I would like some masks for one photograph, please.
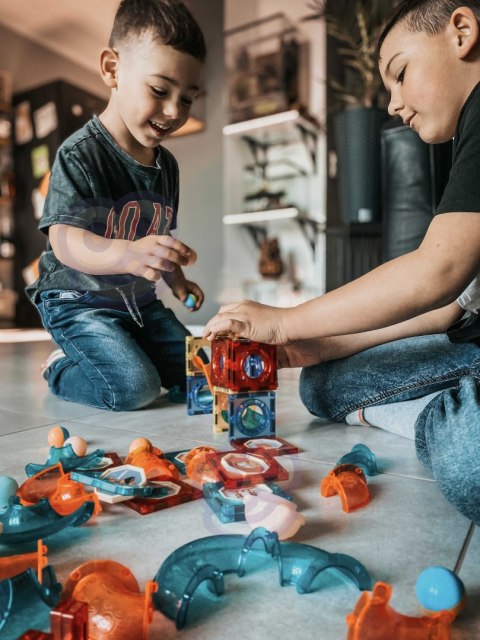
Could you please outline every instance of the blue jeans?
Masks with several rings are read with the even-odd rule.
[[[121,411],[138,409],[150,404],[158,397],[161,386],[168,388],[178,385],[185,390],[185,336],[190,333],[177,319],[172,311],[156,300],[141,308],[140,313],[143,326],[139,325],[122,300],[118,299],[107,307],[100,305],[98,296],[88,292],[50,290],[40,294],[37,305],[44,327],[48,330],[56,344],[65,352],[66,357],[55,361],[45,374],[51,391],[61,398],[95,407]]]
[[[445,496],[463,514],[480,526],[480,393],[480,347],[472,343],[451,343],[445,334],[403,339],[375,347],[349,357],[312,366],[302,370],[300,381],[300,396],[307,409],[316,416],[334,421],[342,421],[347,414],[359,408],[415,399],[437,391],[441,391],[422,411],[415,424],[415,445],[418,458],[432,473]]]

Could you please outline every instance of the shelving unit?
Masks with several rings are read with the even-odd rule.
[[[223,300],[237,299],[242,296],[268,304],[294,305],[324,291],[323,239],[325,230],[323,192],[319,185],[318,156],[320,126],[309,113],[311,102],[310,43],[298,24],[293,22],[281,12],[239,26],[226,33],[226,63],[228,75],[228,123],[224,128],[225,176],[228,187],[225,194],[224,237],[227,248],[227,258],[223,276],[225,282]],[[271,271],[265,265],[272,264]]]
[[[267,229],[264,223],[269,221],[290,220],[295,221],[309,244],[313,252],[315,251],[316,241],[318,234],[325,230],[325,225],[318,221],[307,217],[295,207],[287,207],[281,209],[267,210],[224,215],[223,220],[224,224],[239,224],[245,227],[252,237],[257,247],[260,247],[261,243],[267,236]]]
[[[7,73],[0,70],[0,205],[0,327],[10,327],[14,325],[15,307],[17,296],[14,290],[14,266],[15,246],[13,240],[13,228],[14,224],[13,213],[14,190],[12,144],[12,133],[13,115],[11,103],[11,83]]]
[[[277,192],[268,190],[267,186],[273,183],[289,181],[299,178],[305,179],[317,172],[317,148],[319,128],[297,110],[288,111],[225,126],[223,130],[225,135],[237,137],[249,149],[253,162],[243,166],[244,171],[250,174],[259,191],[244,195],[244,202],[266,200],[268,205],[269,196],[280,205],[226,214],[223,219],[224,223],[230,225],[236,224],[241,225],[249,232],[258,247],[267,235],[266,222],[281,220],[291,220],[301,231],[314,253],[318,234],[324,231],[326,225],[307,214],[306,209],[294,205],[289,201],[290,195],[287,189]]]

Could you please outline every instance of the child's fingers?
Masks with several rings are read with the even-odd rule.
[[[173,261],[183,265],[193,265],[197,258],[197,255],[195,251],[182,242],[168,235],[164,235],[162,236],[156,236],[157,244],[156,254],[171,260],[175,254],[181,256],[181,262],[174,260]],[[160,254],[157,250],[160,249]]]
[[[221,318],[217,317],[208,323],[205,328],[203,335],[203,337],[213,341],[217,335],[224,334],[232,334],[238,337],[248,337],[246,334],[246,323],[232,318]]]

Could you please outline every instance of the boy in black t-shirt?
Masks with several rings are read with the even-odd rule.
[[[384,264],[351,283],[294,308],[280,309],[250,302],[227,305],[206,325],[204,335],[212,338],[219,332],[231,332],[250,339],[279,345],[280,366],[303,366],[299,388],[303,402],[313,415],[332,420],[377,426],[414,439],[418,457],[432,472],[445,495],[464,514],[480,525],[480,396],[480,347],[480,332],[475,317],[480,308],[480,184],[480,2],[476,0],[406,0],[395,7],[379,39],[379,67],[386,87],[390,94],[389,114],[398,115],[428,143],[444,142],[454,137],[453,165],[445,192],[420,248]],[[446,331],[466,311],[473,314],[464,331],[456,325],[450,334],[460,342],[449,341]]]
[[[145,406],[157,398],[161,387],[185,386],[185,337],[189,332],[155,296],[155,285],[162,279],[182,302],[192,293],[195,297],[195,310],[201,307],[204,294],[198,285],[186,279],[181,268],[195,263],[196,253],[171,235],[176,227],[178,200],[178,166],[173,156],[160,146],[163,138],[181,127],[187,120],[192,102],[198,93],[206,50],[202,32],[184,4],[178,0],[122,0],[116,14],[109,44],[101,53],[101,74],[111,93],[106,109],[63,143],[54,162],[40,228],[48,234],[49,246],[41,258],[39,279],[27,291],[40,313],[43,323],[60,348],[47,361],[44,374],[53,393],[64,399],[115,410],[129,410]]]

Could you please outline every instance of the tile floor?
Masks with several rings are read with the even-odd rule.
[[[392,606],[404,614],[421,615],[414,591],[415,580],[424,567],[440,564],[453,569],[463,545],[470,524],[443,497],[428,473],[416,459],[412,442],[372,428],[328,424],[312,418],[302,406],[297,395],[298,371],[281,371],[277,400],[277,434],[301,447],[301,453],[284,461],[292,473],[290,480],[281,484],[293,497],[307,521],[292,540],[352,556],[364,564],[374,581],[381,580],[393,584]],[[144,435],[165,451],[182,449],[204,444],[227,447],[226,434],[212,434],[211,416],[187,417],[184,405],[168,404],[164,395],[152,408],[132,413],[110,413],[61,401],[49,395],[38,368],[52,346],[46,342],[0,344],[0,473],[15,477],[20,484],[25,478],[24,467],[27,462],[44,462],[48,454],[47,433],[52,426],[59,423],[88,440],[90,450],[97,448],[114,449],[125,455],[132,438]],[[225,576],[225,592],[207,616],[193,609],[190,624],[179,633],[172,622],[156,613],[148,637],[160,640],[182,639],[277,640],[288,638],[338,640],[346,637],[345,617],[353,608],[360,594],[356,587],[332,571],[323,572],[316,592],[300,596],[293,586],[280,587],[273,562],[260,571],[249,573],[244,577]],[[181,545],[201,537],[224,533],[248,533],[246,524],[221,525],[202,499],[143,517],[122,506],[107,506],[95,523],[67,530],[46,539],[50,560],[61,583],[75,567],[90,559],[109,558],[129,566],[142,588],[146,580],[152,578],[168,555]],[[376,455],[381,474],[367,479],[374,499],[366,508],[350,514],[343,513],[338,497],[322,498],[319,492],[320,481],[342,455],[360,441],[369,446]],[[466,610],[453,624],[453,640],[480,639],[480,532],[475,529],[460,572],[470,598]],[[0,635],[3,640],[13,640],[29,627],[49,630],[48,609],[38,602],[14,613]],[[2,554],[19,552],[13,548],[0,548]]]

